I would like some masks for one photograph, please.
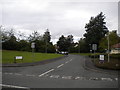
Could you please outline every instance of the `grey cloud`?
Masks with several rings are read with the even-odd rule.
[[[85,32],[85,28],[84,27],[86,23],[88,23],[91,16],[95,16],[102,11],[104,12],[107,18],[106,19],[106,20],[108,24],[107,24],[110,29],[117,29],[116,24],[118,18],[117,15],[117,6],[116,8],[117,3],[115,2],[109,3],[111,2],[100,2],[102,3],[96,2],[79,2],[72,0],[65,2],[65,0],[60,2],[52,0],[48,2],[47,0],[42,4],[46,4],[41,7],[40,9],[39,5],[40,6],[39,4],[41,0],[35,0],[32,5],[36,5],[37,4],[37,6],[33,7],[30,8],[31,3],[28,2],[26,7],[26,4],[17,6],[18,5],[17,1],[19,0],[15,1],[13,0],[13,2],[4,2],[3,13],[2,11],[3,17],[2,16],[3,22],[3,24],[6,26],[10,25],[14,27],[15,25],[18,26],[16,29],[29,30],[38,30],[38,31],[43,33],[47,27],[50,31],[53,39],[58,39],[61,34],[68,35],[66,34],[71,34],[75,36],[76,37],[82,37]],[[21,4],[23,1],[23,0],[19,1]],[[10,6],[6,6],[9,5],[10,3]],[[9,1],[7,0],[6,0],[4,1]],[[26,0],[24,0],[25,2]],[[30,1],[28,0],[26,1]],[[38,3],[36,3],[37,1]],[[114,21],[113,19],[114,17]]]

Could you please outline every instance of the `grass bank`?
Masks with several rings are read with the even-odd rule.
[[[22,56],[23,58],[23,60],[17,60],[17,63],[23,63],[34,62],[41,61],[49,59],[51,59],[63,56],[64,55],[57,54],[53,54],[39,53],[34,53],[34,59],[33,57],[33,53],[31,52],[17,51],[16,51],[2,50],[2,63],[13,63],[14,61],[14,57],[17,56]]]

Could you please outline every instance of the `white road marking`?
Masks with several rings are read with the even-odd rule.
[[[69,60],[72,61],[72,60],[73,59]]]
[[[57,75],[51,75],[50,78],[59,78],[61,76]]]
[[[99,79],[95,77],[91,77],[91,78],[88,79],[90,80],[97,80]]]
[[[64,76],[61,78],[66,79],[72,79],[72,76]]]
[[[3,74],[7,74],[9,73],[5,73]]]
[[[112,79],[110,78],[101,78],[101,80],[112,81]]]
[[[56,67],[59,68],[63,66],[65,64],[62,64],[58,66]]]
[[[0,84],[0,86],[12,88],[17,88],[26,89],[30,89],[28,87],[24,87],[11,85]]]
[[[21,75],[23,74],[15,73],[13,74],[16,75]]]
[[[78,76],[74,79],[85,80],[85,77],[78,77]]]
[[[43,73],[40,75],[38,76],[40,77],[48,73],[53,71],[55,69],[52,69],[48,71],[44,73]]]
[[[118,78],[115,78],[116,81],[118,81]]]
[[[68,62],[69,61],[65,62],[67,65]]]
[[[32,77],[36,75],[32,75],[26,74],[26,76],[32,76]]]

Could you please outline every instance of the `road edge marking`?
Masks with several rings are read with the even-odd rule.
[[[25,89],[29,89],[31,88],[19,86],[12,85],[0,84],[0,86],[12,88],[18,88]]]

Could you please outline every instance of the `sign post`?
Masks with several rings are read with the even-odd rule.
[[[92,50],[94,50],[94,62],[95,60],[95,52],[97,49],[97,44],[92,44]]]
[[[31,43],[32,53],[32,57],[34,62],[34,53],[35,43],[33,43],[35,42]]]
[[[104,63],[104,55],[100,55],[99,58],[100,62]]]

